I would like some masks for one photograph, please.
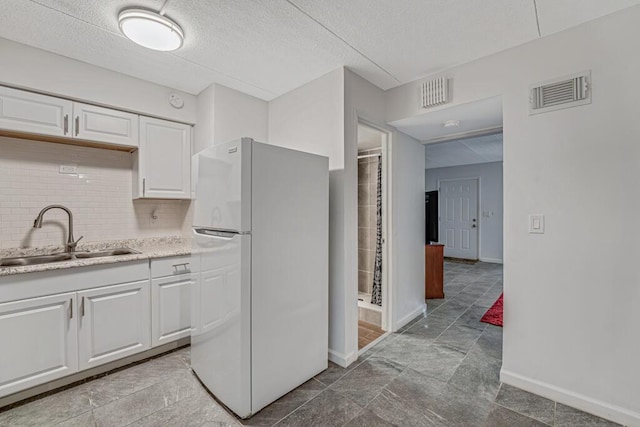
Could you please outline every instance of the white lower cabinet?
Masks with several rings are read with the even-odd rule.
[[[78,292],[79,316],[79,326],[78,330],[79,344],[79,366],[81,370],[89,368],[128,356],[150,348],[150,323],[149,280],[87,290]]]
[[[191,314],[191,303],[192,279],[189,273],[176,276],[152,279],[151,299],[153,308],[152,313],[152,346],[156,346],[164,344],[171,341],[190,336],[192,323]]]
[[[78,371],[77,322],[77,297],[75,291],[51,296],[35,298],[0,304],[0,336],[2,340],[0,355],[0,397],[71,374]]]
[[[193,319],[192,311],[193,285],[192,263],[190,256],[180,256],[178,257],[161,258],[151,260],[151,292],[152,346],[156,346],[190,336],[192,331]]]

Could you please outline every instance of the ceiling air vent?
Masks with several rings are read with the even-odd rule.
[[[591,103],[590,71],[589,71],[551,80],[530,87],[530,115],[583,105]]]
[[[428,108],[447,103],[448,99],[448,81],[446,77],[439,78],[422,83],[422,108]]]

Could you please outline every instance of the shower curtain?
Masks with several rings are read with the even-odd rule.
[[[377,198],[376,202],[377,216],[376,246],[374,270],[372,294],[372,298],[371,303],[380,306],[382,305],[382,294],[381,290],[382,274],[382,159],[380,155],[378,159],[377,186]]]

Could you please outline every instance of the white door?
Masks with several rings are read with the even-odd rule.
[[[132,147],[138,147],[139,136],[138,129],[138,115],[126,112],[85,104],[73,102],[74,122],[74,137],[81,139]]]
[[[190,336],[191,332],[191,290],[192,284],[191,273],[186,273],[181,275],[152,279],[151,287],[152,315],[152,346],[156,346],[182,338]]]
[[[440,212],[440,235],[445,245],[444,256],[467,259],[478,259],[478,179],[461,179],[459,180],[446,180],[440,182],[439,202]]]
[[[149,281],[145,280],[124,284],[104,287],[78,292],[79,340],[79,359],[80,369],[85,369],[128,356],[150,348],[150,326]]]
[[[191,126],[173,122],[146,117],[140,117],[140,146],[138,154],[139,167],[139,174],[142,181],[139,185],[142,189],[142,197],[150,198],[181,199],[189,199],[191,195]]]
[[[56,136],[71,136],[71,128],[72,102],[58,98],[0,86],[0,129]]]
[[[241,417],[248,417],[251,413],[251,377],[250,280],[251,236],[227,233],[207,236],[196,235],[197,247],[201,254],[200,298],[196,302],[199,313],[199,323],[191,337],[191,364],[194,371],[206,387],[223,403]]]
[[[0,397],[71,374],[78,371],[77,346],[77,310],[75,293],[61,294],[0,304],[0,336],[2,340],[0,355]]]
[[[236,231],[250,231],[251,195],[251,160],[252,140],[248,138],[242,139],[212,147],[198,154],[198,178],[196,186],[196,198],[194,206],[194,227]]]

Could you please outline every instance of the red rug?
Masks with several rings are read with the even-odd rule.
[[[487,311],[480,320],[481,322],[488,323],[493,325],[503,327],[503,295],[502,293],[492,306]]]

